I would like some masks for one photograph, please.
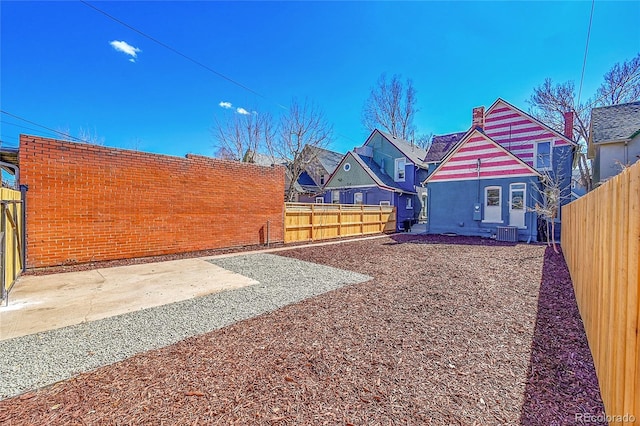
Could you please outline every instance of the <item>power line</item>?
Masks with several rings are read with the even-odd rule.
[[[586,41],[586,45],[585,50],[583,62],[581,77],[579,89],[577,101],[577,105],[579,105],[580,101],[583,84],[587,58],[591,27],[592,27],[592,22],[595,0],[592,1],[590,16]]]
[[[233,79],[197,60],[183,53],[161,41],[132,26],[84,0],[80,0],[80,2],[100,13],[112,20],[141,35],[146,38],[176,54],[206,70],[255,95],[264,99],[268,99],[266,96]],[[279,104],[277,105],[285,109],[287,108]]]
[[[84,141],[67,133],[56,130],[35,122],[16,115],[0,109],[0,113],[2,113],[30,124],[40,127],[55,133],[56,134],[61,135],[77,142],[84,142]]]
[[[101,9],[84,0],[80,0],[81,3],[94,10],[125,27],[135,32],[187,60],[208,71],[253,94],[273,103],[283,110],[288,110],[289,108],[275,101],[232,78],[185,54],[167,44],[121,20]],[[339,133],[336,134],[354,142],[354,140],[347,136]]]

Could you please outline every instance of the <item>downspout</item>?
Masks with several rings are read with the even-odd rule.
[[[22,242],[21,252],[22,256],[22,272],[26,272],[26,266],[27,262],[26,255],[26,247],[27,243],[26,238],[26,227],[27,229],[26,214],[27,207],[26,198],[26,193],[28,190],[28,185],[20,184],[19,188],[20,188],[22,203],[22,230],[21,234]]]
[[[623,166],[625,166],[625,168],[628,163],[629,165],[628,156],[628,140],[624,142],[624,162]]]
[[[530,211],[529,214],[529,234],[527,242],[527,244],[530,244],[532,239],[533,223],[532,224],[533,218],[533,211]],[[530,198],[532,202],[534,201],[533,198],[533,191],[529,191],[530,193]],[[526,215],[526,211],[525,209],[525,213]]]
[[[481,160],[479,157],[477,160],[477,203],[480,203],[480,176]]]

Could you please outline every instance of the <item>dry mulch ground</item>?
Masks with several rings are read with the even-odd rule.
[[[346,287],[159,350],[151,351],[40,390],[0,402],[0,424],[424,424],[493,424],[556,425],[575,424],[575,412],[601,413],[603,408],[591,359],[563,258],[544,246],[504,245],[477,239],[397,235],[387,238],[318,247],[297,248],[280,254],[372,275],[374,280]]]

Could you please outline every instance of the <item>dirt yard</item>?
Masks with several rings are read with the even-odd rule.
[[[592,362],[563,257],[539,245],[508,245],[468,238],[397,235],[386,238],[317,247],[300,247],[279,254],[371,275],[374,280],[346,287],[159,350],[148,352],[43,389],[0,402],[0,424],[321,424],[551,425],[575,424],[575,413],[601,414],[603,409]]]

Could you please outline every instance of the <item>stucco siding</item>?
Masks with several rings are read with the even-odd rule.
[[[485,179],[478,181],[461,181],[435,182],[427,184],[428,192],[428,204],[427,208],[428,222],[428,232],[433,234],[446,233],[453,233],[468,236],[481,236],[490,237],[495,235],[497,226],[509,226],[509,211],[510,183],[526,183],[525,203],[527,208],[524,219],[525,228],[518,231],[519,239],[523,241],[536,238],[536,214],[528,210],[535,205],[538,192],[533,188],[538,186],[537,178],[522,178]],[[500,222],[487,222],[485,208],[485,191],[487,187],[501,187],[500,202]],[[474,220],[473,209],[476,202],[481,204],[481,220]]]

